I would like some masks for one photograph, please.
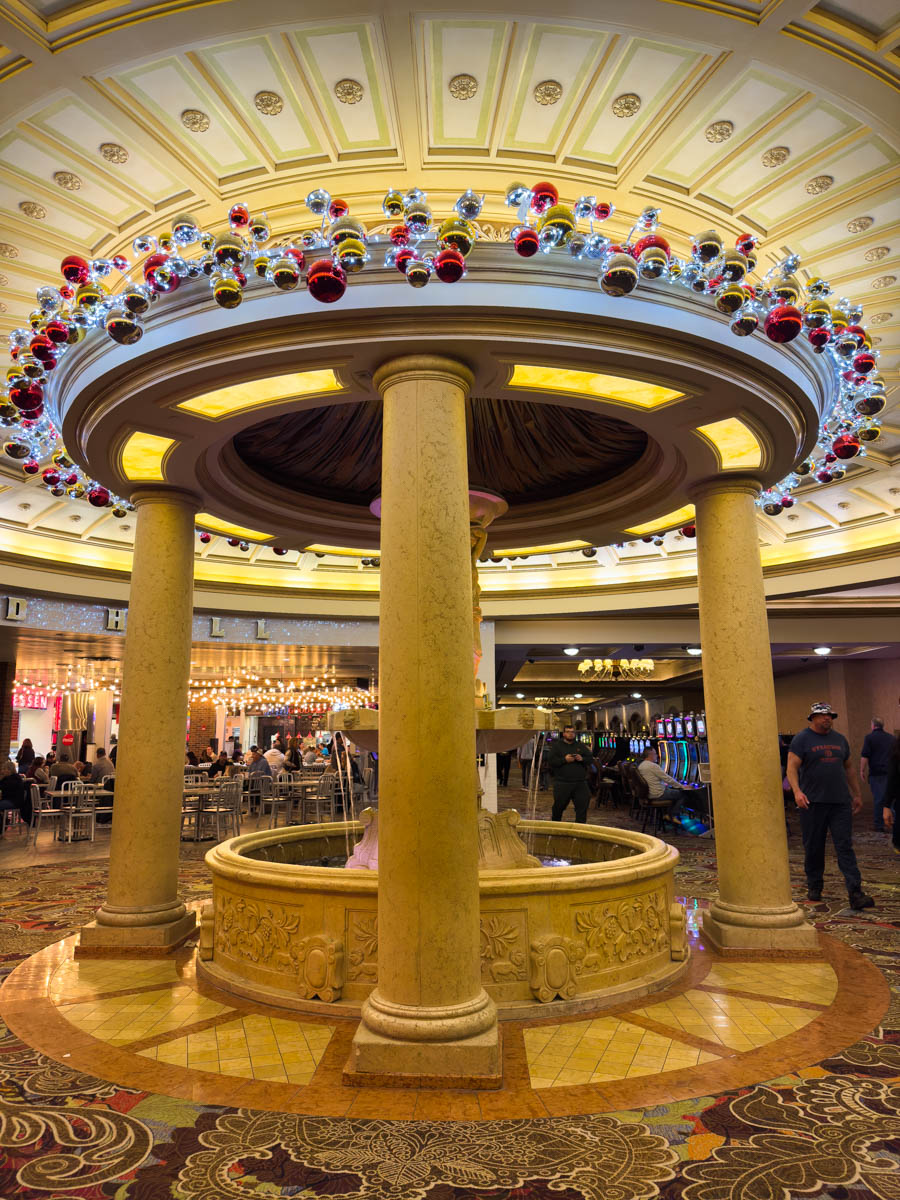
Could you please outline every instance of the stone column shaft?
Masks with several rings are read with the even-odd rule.
[[[478,846],[474,782],[474,704],[472,674],[472,598],[465,418],[465,398],[472,379],[466,368],[448,359],[410,357],[387,363],[374,377],[384,401],[382,494],[380,648],[378,985],[364,1006],[349,1066],[357,1072],[449,1078],[497,1076],[499,1057],[495,1007],[480,983]]]
[[[195,927],[195,914],[188,914],[177,895],[187,704],[191,641],[195,498],[172,489],[158,488],[137,493],[133,498],[137,508],[136,531],[124,659],[114,807],[107,897],[95,920],[81,931],[81,947],[170,947],[183,941]]]
[[[722,477],[696,490],[699,602],[704,687],[714,810],[719,893],[704,922],[704,931],[718,949],[816,948],[815,932],[791,897],[772,666],[754,500],[760,489],[754,481]]]

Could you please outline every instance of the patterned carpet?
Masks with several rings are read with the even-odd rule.
[[[878,906],[858,915],[848,909],[832,858],[826,876],[826,902],[810,908],[819,928],[859,949],[881,968],[890,981],[894,998],[882,1025],[839,1056],[752,1088],[641,1110],[580,1117],[488,1122],[386,1121],[270,1113],[205,1105],[123,1088],[77,1073],[37,1053],[0,1026],[0,1198],[12,1200],[241,1200],[247,1197],[344,1197],[362,1200],[638,1200],[658,1196],[671,1200],[775,1200],[808,1196],[818,1200],[900,1200],[900,864],[883,837],[860,831],[856,845],[866,883]],[[89,861],[0,872],[0,976],[39,948],[68,934],[87,920],[102,898],[106,862]],[[714,895],[716,876],[711,842],[677,838],[682,857],[677,879],[682,895],[700,902]],[[202,849],[185,847],[181,867],[182,894],[192,900],[208,894]],[[804,894],[796,830],[790,844],[796,896]],[[628,820],[605,811],[590,819],[625,826]]]

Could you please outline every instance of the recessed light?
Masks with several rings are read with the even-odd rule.
[[[696,657],[701,655],[702,651],[700,646],[688,646],[687,649],[687,653],[691,656]]]
[[[522,700],[520,699],[524,699],[524,693],[516,693],[516,698]]]
[[[814,648],[814,654],[821,656],[827,656],[832,653],[832,649],[830,646],[826,646],[818,646]]]
[[[564,653],[568,656],[572,657],[576,656],[580,653],[580,649],[578,647],[570,646],[565,648],[564,649]]]
[[[576,699],[581,699],[583,694],[581,693],[575,693],[574,695]]]
[[[579,711],[580,710],[580,706],[576,704],[576,705],[573,706],[573,710],[575,711]]]
[[[631,695],[633,699],[641,699],[642,697],[642,693],[638,692],[633,692]]]

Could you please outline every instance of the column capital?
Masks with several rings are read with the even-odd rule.
[[[751,496],[755,499],[760,495],[763,489],[762,485],[758,478],[748,475],[736,474],[722,474],[698,481],[692,484],[688,490],[689,499],[695,502],[716,494],[746,494]]]
[[[132,491],[130,501],[136,508],[146,504],[155,503],[169,503],[189,508],[195,513],[199,511],[202,506],[202,502],[199,496],[189,490],[168,485],[164,483],[156,484],[148,484],[144,483]]]
[[[437,355],[407,355],[391,359],[382,364],[374,373],[373,383],[382,396],[387,387],[404,381],[441,380],[455,384],[460,387],[468,394],[474,383],[474,375],[467,365],[457,360]]]

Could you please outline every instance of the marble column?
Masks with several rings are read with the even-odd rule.
[[[194,518],[199,503],[192,495],[162,486],[136,492],[131,498],[138,510],[125,644],[115,793],[107,896],[94,921],[82,929],[80,947],[87,951],[98,948],[166,949],[178,945],[195,929],[196,920],[177,895],[183,777],[192,622]]]
[[[381,524],[378,984],[364,1005],[347,1069],[381,1077],[414,1076],[462,1086],[488,1085],[499,1077],[500,1068],[496,1008],[481,984],[479,944],[478,839],[473,789],[474,737],[472,645],[472,602],[465,402],[473,378],[466,367],[447,358],[409,356],[386,363],[374,375],[384,406]]]
[[[792,900],[784,815],[773,674],[755,504],[760,488],[754,479],[724,476],[697,486],[692,497],[696,506],[700,622],[704,689],[714,808],[719,894],[704,919],[704,932],[716,948],[725,951],[749,949],[815,949],[816,931],[806,922],[802,909]]]

